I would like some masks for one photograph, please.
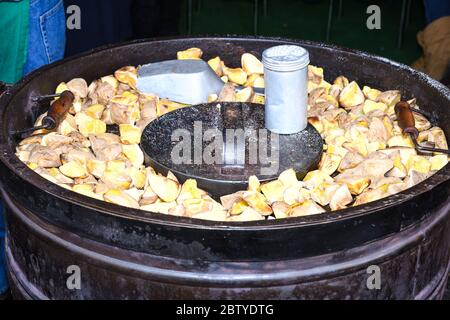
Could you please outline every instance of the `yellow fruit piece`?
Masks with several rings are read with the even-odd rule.
[[[177,52],[177,59],[179,60],[200,59],[202,58],[203,52],[200,48],[189,48],[189,49],[182,51]]]
[[[243,198],[249,205],[259,213],[264,216],[267,216],[272,214],[273,212],[272,208],[267,204],[267,200],[265,196],[260,193],[256,192],[249,191],[249,192],[244,193]]]
[[[283,202],[274,202],[276,203],[272,204],[272,207],[274,214],[277,219],[283,219],[288,217],[288,214],[291,206]]]
[[[409,174],[413,171],[414,171],[425,174],[429,173],[431,170],[432,165],[430,161],[426,158],[422,156],[416,155],[410,157],[406,166],[407,169]]]
[[[297,175],[294,169],[289,169],[284,171],[280,174],[280,175],[278,179],[280,181],[283,183],[284,187],[287,187],[298,186],[299,182],[297,178]]]
[[[65,82],[61,82],[63,83],[60,83],[57,87],[55,91],[55,94],[60,94],[65,91],[69,90],[66,83]]]
[[[240,201],[243,200],[242,196],[243,198],[244,191],[240,192],[237,192],[233,194],[222,196],[220,199],[222,205],[226,210],[230,210],[235,203]]]
[[[338,155],[325,153],[327,154],[323,154],[321,164],[320,162],[319,168],[321,171],[330,176],[334,174],[336,172],[340,165],[342,160],[342,157]]]
[[[239,215],[243,213],[245,209],[249,207],[248,203],[246,201],[242,200],[241,201],[235,202],[229,212],[231,216],[232,215]]]
[[[308,200],[304,202],[303,203],[292,206],[289,211],[288,215],[291,217],[298,217],[309,216],[319,214],[326,212],[323,208],[313,201],[312,200]]]
[[[358,84],[354,81],[347,86],[343,89],[339,97],[339,101],[342,106],[347,109],[349,109],[356,106],[364,103],[365,99],[365,97]]]
[[[257,221],[261,221],[266,219],[259,213],[255,210],[249,207],[248,207],[239,215],[232,216],[226,219],[229,221],[234,222],[242,222]]]
[[[366,98],[373,101],[376,101],[378,97],[382,92],[380,90],[369,88],[371,87],[365,86],[363,88],[363,92]]]
[[[381,102],[387,105],[389,109],[390,108],[393,108],[401,99],[401,95],[400,91],[395,90],[392,90],[383,92],[380,95],[379,94],[376,100],[377,102]]]
[[[117,95],[112,98],[110,102],[113,103],[114,103],[127,106],[131,106],[135,104],[138,100],[139,97],[136,95],[128,91],[126,91],[121,94],[122,95]]]
[[[264,105],[265,103],[265,97],[261,95],[257,94],[256,93],[253,97],[253,98],[252,102],[257,104],[261,104]]]
[[[343,147],[349,151],[358,153],[364,157],[367,157],[369,153],[367,147],[367,143],[365,139],[356,139],[349,142],[347,142],[343,144]]]
[[[247,87],[243,89],[238,91],[237,92],[235,98],[236,96],[236,102],[251,102],[253,98],[254,92],[252,88],[253,87]]]
[[[249,177],[248,186],[248,191],[251,191],[260,192],[261,188],[260,190],[261,185],[259,179],[255,176],[251,176]]]
[[[138,189],[143,189],[145,186],[147,179],[146,170],[144,169],[140,169],[136,167],[131,167],[127,169],[128,176],[129,175],[132,180],[132,185]]]
[[[90,106],[85,110],[85,112],[86,114],[91,117],[95,119],[101,119],[102,116],[105,108],[105,106],[100,104],[95,104]]]
[[[430,159],[431,166],[431,170],[434,171],[438,171],[445,167],[448,163],[448,156],[444,154],[440,154],[435,156]]]
[[[88,172],[86,168],[78,162],[76,161],[72,161],[63,165],[59,168],[61,172],[62,173],[66,176],[70,178],[84,178],[88,176]]]
[[[243,85],[246,83],[247,79],[247,74],[243,69],[239,68],[226,68],[225,70],[224,68],[224,73],[228,78],[228,80],[239,85]]]
[[[265,88],[265,82],[264,77],[259,74],[251,74],[248,78],[246,84],[245,82],[245,86],[249,86],[257,88]]]
[[[156,203],[159,199],[155,192],[149,187],[147,187],[141,197],[141,199],[139,202],[140,205],[143,206],[152,204]]]
[[[261,187],[261,190],[264,195],[267,199],[269,203],[284,201],[284,192],[286,188],[282,182],[278,180],[276,180],[271,182],[263,184]]]
[[[134,89],[136,88],[137,78],[137,74],[138,72],[136,68],[132,66],[127,66],[117,70],[114,74],[115,78],[119,81],[129,86]]]
[[[139,205],[137,201],[123,191],[121,190],[112,189],[107,192],[103,195],[105,201],[118,205],[119,205],[132,208],[139,209]]]
[[[371,180],[368,178],[363,176],[353,175],[348,175],[344,174],[336,177],[336,181],[339,183],[345,183],[347,186],[352,195],[358,195],[362,193],[370,184]]]
[[[136,144],[132,144],[134,145],[124,145],[122,146],[122,150],[124,154],[134,167],[140,167],[144,162],[144,155],[142,149]]]
[[[387,105],[381,102],[375,102],[371,100],[367,100],[364,102],[363,111],[366,115],[375,110],[379,110],[383,112],[386,112],[388,107],[387,106]]]
[[[130,188],[131,186],[132,181],[131,177],[126,174],[126,172],[120,171],[116,171],[106,170],[101,178],[102,181],[109,187],[114,189],[125,190]]]
[[[357,206],[360,205],[379,200],[387,196],[389,196],[388,195],[385,190],[381,189],[373,189],[375,190],[370,190],[366,191],[356,198],[356,200],[353,206]]]
[[[297,187],[288,187],[284,192],[284,202],[289,205],[293,205],[297,203],[302,202],[301,200],[303,200],[301,195],[300,193],[300,189]]]
[[[222,77],[223,75],[222,65],[220,57],[216,57],[214,58],[209,60],[208,63],[211,68],[212,68],[217,75],[217,76]]]
[[[34,170],[38,168],[39,166],[35,163],[30,162],[27,164],[28,168],[31,168],[29,169]]]
[[[404,147],[413,148],[415,147],[413,142],[410,136],[408,135],[396,135],[389,139],[387,143],[390,148],[395,147]]]
[[[212,211],[206,212],[198,214],[194,216],[192,216],[193,219],[197,219],[211,221],[222,222],[227,220],[227,212],[225,211],[218,210],[214,210]]]
[[[108,75],[110,76],[105,76],[99,79],[103,83],[107,83],[113,87],[115,89],[117,89],[119,85],[119,83],[117,79],[112,75]]]
[[[75,120],[77,125],[80,132],[83,136],[87,137],[91,134],[96,135],[106,133],[106,123],[100,120],[92,118],[86,114],[82,113],[77,113],[75,117]]]
[[[210,94],[208,97],[208,103],[210,103],[214,102],[218,100],[218,95],[216,94]]]
[[[73,191],[78,193],[89,197],[92,198],[103,201],[104,200],[102,195],[96,194],[94,191],[94,185],[90,184],[85,184],[81,185],[74,185],[72,188]]]
[[[184,201],[190,199],[201,199],[204,194],[204,192],[200,189],[199,189],[197,185],[197,181],[194,179],[187,179],[182,186],[181,189],[180,193],[177,199],[177,203],[181,204]]]
[[[333,183],[334,179],[324,172],[320,170],[316,170],[314,171],[310,171],[306,176],[303,181],[304,182],[307,189],[312,190],[316,188],[324,183]]]
[[[102,177],[106,168],[106,161],[97,160],[93,160],[91,159],[87,161],[87,168],[89,173],[98,179]]]
[[[120,124],[119,127],[121,142],[124,144],[128,145],[139,144],[141,140],[141,135],[142,133],[140,128],[129,124]]]
[[[241,60],[242,69],[249,75],[256,74],[263,74],[264,72],[264,67],[262,63],[258,58],[253,55],[249,53],[246,53],[242,55]]]
[[[214,209],[213,207],[213,203],[211,200],[207,199],[188,199],[182,202],[185,209],[185,215],[189,217],[192,217],[198,214],[212,211]]]
[[[327,206],[330,202],[333,195],[339,187],[339,185],[330,183],[323,183],[311,191],[310,196],[311,194],[311,199],[322,206]]]
[[[168,215],[170,211],[176,207],[177,207],[177,203],[175,202],[155,202],[155,203],[147,205],[141,206],[140,209],[146,211],[154,213],[158,213]]]
[[[353,201],[353,198],[349,189],[348,190],[348,186],[344,184],[345,185],[342,185],[335,191],[330,200],[330,201],[329,205],[332,211],[343,209]]]
[[[319,84],[323,81],[324,77],[324,72],[323,68],[318,67],[311,65],[309,65],[308,68],[308,80],[315,84]]]
[[[165,202],[171,202],[176,200],[180,193],[181,187],[179,183],[172,180],[168,178],[157,175],[151,174],[148,178],[151,189]]]

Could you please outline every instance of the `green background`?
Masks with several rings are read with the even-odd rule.
[[[408,23],[405,29],[403,45],[398,47],[398,38],[402,8],[402,0],[367,1],[363,0],[343,0],[342,14],[339,18],[339,1],[335,0],[334,5],[332,30],[329,43],[362,50],[408,64],[419,58],[422,52],[417,43],[416,34],[425,27],[425,15],[422,0],[412,0]],[[330,0],[320,0],[311,2],[300,0],[268,0],[267,17],[263,11],[263,0],[260,0],[258,14],[258,35],[267,36],[276,36],[325,42]],[[192,0],[192,27],[191,34],[195,35],[216,34],[254,34],[254,0]],[[381,11],[381,30],[368,30],[365,24],[369,16],[366,11],[370,4],[380,5]],[[188,34],[188,0],[183,0],[183,7],[180,28],[181,33]]]

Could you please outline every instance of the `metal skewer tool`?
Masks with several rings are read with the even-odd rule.
[[[72,92],[68,91],[65,91],[58,95],[54,95],[44,96],[38,97],[36,101],[43,101],[41,100],[60,96],[59,98],[52,103],[48,111],[47,115],[43,118],[41,126],[34,127],[14,132],[15,135],[21,135],[30,132],[43,129],[50,130],[56,129],[65,117],[72,106],[75,98]]]
[[[425,152],[442,153],[450,155],[450,151],[449,150],[434,148],[422,145],[418,143],[417,139],[419,135],[419,131],[415,126],[415,120],[413,112],[414,112],[409,103],[404,101],[401,101],[395,105],[395,112],[397,117],[398,123],[403,132],[409,134],[412,139],[416,149],[421,152]]]

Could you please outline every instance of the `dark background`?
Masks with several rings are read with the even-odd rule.
[[[82,30],[68,31],[67,56],[106,44],[141,38],[176,35],[237,34],[285,37],[311,40],[336,44],[369,52],[408,64],[419,58],[422,52],[416,41],[416,34],[425,27],[425,14],[422,0],[265,0],[95,0],[65,0],[66,5],[75,4],[80,6],[82,14]],[[367,30],[366,21],[369,16],[366,12],[368,6],[374,4],[379,5],[381,9],[382,30]],[[402,33],[401,22],[402,12],[405,16]]]

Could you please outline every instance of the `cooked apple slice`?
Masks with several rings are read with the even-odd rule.
[[[70,178],[84,178],[88,176],[88,172],[86,168],[78,162],[76,161],[71,161],[59,167],[60,171],[66,176]]]
[[[223,76],[223,72],[222,65],[220,57],[216,57],[214,58],[209,60],[208,63],[209,65],[214,71],[217,75],[218,77],[222,77]]]
[[[353,201],[353,197],[352,197],[351,193],[346,184],[343,184],[335,191],[331,198],[329,204],[332,211],[343,209]]]
[[[152,174],[148,177],[150,186],[155,193],[165,202],[172,202],[176,200],[180,193],[181,189],[180,184],[168,178],[157,175]]]
[[[224,74],[228,77],[229,81],[230,81],[239,85],[244,85],[247,81],[247,74],[243,69],[239,68],[225,68],[224,70]]]
[[[121,143],[129,145],[138,144],[139,144],[141,140],[141,136],[142,132],[141,131],[138,127],[128,124],[120,124],[119,126]]]
[[[292,206],[289,211],[289,217],[299,217],[315,215],[327,212],[323,208],[313,201],[312,200],[308,200],[304,202],[303,203]]]
[[[363,104],[365,100],[365,97],[358,84],[354,81],[353,81],[343,89],[339,97],[339,101],[341,105],[342,106],[346,109],[350,109],[353,107]]]
[[[158,213],[168,215],[170,210],[178,206],[176,202],[157,202],[152,204],[141,206],[140,209],[146,211],[154,213]]]
[[[267,200],[265,196],[260,193],[256,192],[249,191],[244,193],[243,198],[249,205],[259,213],[264,216],[267,216],[272,214],[273,212],[272,208],[267,204]]]
[[[141,166],[144,162],[144,155],[142,149],[136,144],[132,145],[123,145],[122,148],[124,155],[126,156],[133,166],[137,168]]]
[[[193,47],[195,48],[190,48],[186,50],[177,52],[177,59],[180,60],[190,60],[201,59],[203,52],[200,48],[197,48]]]
[[[125,193],[124,191],[115,189],[111,189],[103,195],[105,201],[115,204],[127,207],[139,209],[139,205],[137,201],[130,196]]]
[[[261,190],[264,195],[267,199],[270,204],[275,202],[284,201],[284,191],[286,188],[282,182],[278,180],[276,180],[271,182],[263,184],[261,187]]]
[[[242,214],[232,216],[227,219],[228,221],[237,222],[241,222],[260,221],[265,220],[264,216],[263,216],[256,210],[252,208],[248,207],[241,213]]]
[[[246,53],[242,55],[241,60],[242,69],[248,74],[246,75],[259,74],[263,74],[264,72],[264,67],[262,63],[258,58],[253,55],[249,53]]]
[[[288,216],[289,211],[291,207],[290,205],[284,202],[276,202],[272,204],[272,207],[274,214],[277,219],[281,219],[289,217]]]

